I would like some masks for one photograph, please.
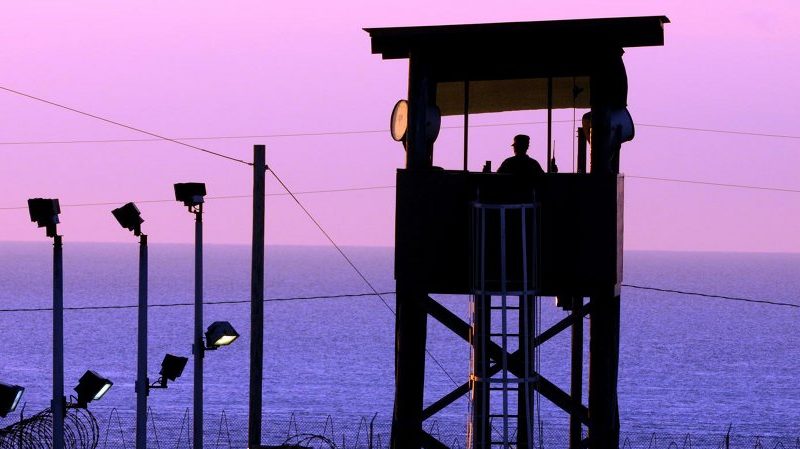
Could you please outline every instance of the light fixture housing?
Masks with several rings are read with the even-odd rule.
[[[86,408],[88,403],[102,398],[114,383],[93,370],[87,370],[80,379],[78,384],[74,389],[78,395],[77,400],[77,406],[81,408]]]
[[[170,354],[166,354],[162,362],[160,374],[165,386],[167,380],[175,381],[179,377],[181,376],[188,361],[189,358],[177,356]]]
[[[59,222],[60,206],[58,199],[34,198],[28,200],[28,205],[31,222],[36,222],[38,227],[45,227],[47,232],[47,237],[54,237],[56,234],[56,226]]]
[[[206,349],[217,349],[220,347],[229,345],[239,337],[239,335],[230,323],[226,321],[216,321],[209,326],[205,334],[206,336]]]
[[[184,203],[184,205],[190,207],[197,206],[204,203],[204,197],[206,194],[206,188],[204,183],[189,182],[191,183],[174,183],[175,199]]]
[[[395,105],[392,111],[390,122],[390,132],[393,140],[400,142],[404,140],[407,134],[408,126],[408,109],[409,109],[407,100],[400,99]]]
[[[141,217],[141,212],[134,203],[130,202],[120,207],[112,210],[112,213],[122,227],[134,232],[134,235],[139,236],[141,235],[141,225],[144,221]]]
[[[25,389],[23,387],[16,385],[11,385],[3,383],[0,383],[0,417],[6,417],[7,415],[15,410],[20,401]]]

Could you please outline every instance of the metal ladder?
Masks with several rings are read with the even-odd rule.
[[[518,204],[489,204],[475,203],[473,211],[475,285],[471,301],[471,398],[470,423],[468,431],[468,447],[472,449],[513,448],[524,449],[533,448],[533,384],[538,380],[534,377],[533,362],[534,313],[538,282],[534,274],[538,251],[538,211],[534,203]],[[509,356],[516,347],[521,355],[522,371],[519,378],[511,372]],[[491,347],[500,348],[500,358],[491,365],[489,353]],[[515,311],[519,319],[515,330],[511,316]],[[495,402],[499,402],[499,410],[495,411]],[[518,234],[509,238],[508,231]],[[512,401],[512,394],[517,395],[517,401]],[[494,425],[499,420],[499,429]]]

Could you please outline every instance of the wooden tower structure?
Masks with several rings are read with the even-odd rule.
[[[472,402],[470,446],[476,449],[496,447],[531,448],[529,387],[567,413],[570,421],[570,448],[615,449],[619,447],[619,419],[617,391],[623,227],[623,177],[618,173],[620,145],[633,137],[633,123],[627,111],[627,77],[622,59],[624,47],[663,46],[665,16],[365,29],[371,35],[372,51],[386,59],[409,59],[408,101],[399,103],[393,118],[393,136],[405,144],[407,165],[397,172],[395,276],[397,296],[396,309],[395,396],[391,445],[393,449],[440,448],[447,447],[423,430],[423,422],[470,391]],[[579,165],[576,173],[549,173],[532,179],[506,174],[467,171],[469,114],[521,110],[548,109],[548,148],[553,108],[591,108],[591,130],[579,130]],[[427,317],[433,317],[473,346],[472,373],[464,384],[425,408],[423,402]],[[545,341],[566,330],[572,330],[571,389],[567,393],[536,372],[528,357]],[[464,168],[455,171],[433,166],[434,144],[442,115],[463,115],[465,123]],[[502,416],[508,432],[508,393],[511,383],[518,383],[515,440],[493,441],[490,418],[497,409],[491,391],[503,390]],[[535,333],[530,325],[535,302],[542,296],[556,297],[571,314],[548,329]],[[475,317],[472,324],[465,322],[428,295],[437,293],[472,295]],[[583,402],[583,317],[590,316],[589,342],[588,407]],[[508,345],[507,312],[518,309],[519,342],[515,350]],[[502,312],[503,331],[497,334],[492,326],[497,320],[494,309]],[[586,135],[591,140],[591,170],[586,170]]]

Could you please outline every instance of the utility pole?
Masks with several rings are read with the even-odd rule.
[[[193,448],[203,449],[203,360],[205,349],[203,334],[203,258],[202,247],[203,239],[202,232],[203,228],[202,221],[204,197],[206,193],[205,183],[191,183],[176,183],[174,187],[176,200],[183,203],[195,217],[195,284],[194,288],[195,298],[195,316],[192,351],[194,358],[193,413]],[[224,323],[229,327],[233,330],[229,323]]]
[[[193,425],[193,449],[203,449],[203,359],[205,350],[203,336],[203,278],[202,223],[203,203],[196,205],[195,218],[195,303],[194,346],[193,350],[194,360]]]
[[[53,417],[53,449],[64,449],[64,419],[66,414],[64,391],[64,363],[63,322],[63,256],[62,235],[54,235],[53,272],[53,396],[51,406]],[[53,225],[54,233],[55,234],[55,225]]]
[[[64,449],[64,423],[66,408],[64,393],[64,381],[63,296],[63,253],[62,236],[57,233],[57,225],[59,221],[60,207],[58,199],[48,198],[32,198],[27,201],[31,221],[37,223],[37,227],[46,229],[46,236],[53,239],[53,316],[52,320],[53,332],[52,364],[53,384],[51,410],[53,416],[52,443],[53,449]]]
[[[140,237],[139,260],[138,318],[137,332],[138,336],[137,349],[137,378],[136,382],[137,404],[136,439],[136,449],[146,449],[147,445],[147,397],[149,393],[149,380],[147,376],[147,365],[148,343],[147,335],[148,331],[148,258],[147,235],[143,234]]]
[[[265,145],[254,145],[253,182],[253,220],[251,274],[251,329],[250,352],[250,380],[249,403],[248,448],[253,449],[261,448],[262,406],[263,376],[263,343],[264,321],[264,263],[265,241],[265,178],[266,174],[265,151]]]

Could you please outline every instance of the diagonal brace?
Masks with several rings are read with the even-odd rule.
[[[547,379],[537,373],[533,373],[539,380],[533,385],[536,390],[561,409],[571,414],[575,413],[583,424],[588,425],[588,409],[580,403],[576,403],[569,395]],[[433,317],[467,342],[470,341],[471,327],[466,322],[429,296],[426,296],[423,301],[423,308]],[[590,302],[577,311],[557,323],[535,338],[535,346],[540,345],[562,331],[567,329],[590,312]],[[423,419],[427,419],[453,402],[459,397],[470,390],[468,381],[449,393],[423,411]],[[522,355],[516,350],[513,354],[508,354],[509,370],[518,377],[522,374],[521,363]],[[488,350],[490,358],[497,362],[501,359],[504,350],[498,345],[490,340]],[[490,375],[496,374],[501,369],[498,363],[490,367]]]
[[[423,301],[423,307],[427,313],[464,340],[469,343],[471,338],[471,326],[459,317],[428,295]],[[504,351],[498,344],[490,341],[487,349],[489,357],[498,363],[501,359]]]
[[[535,337],[534,342],[534,347],[537,347],[561,332],[569,328],[576,323],[576,321],[581,320],[591,312],[591,301],[576,311],[572,313],[543,332]]]
[[[431,435],[427,432],[421,429],[422,435],[422,447],[425,449],[449,449],[448,446],[443,443]]]

